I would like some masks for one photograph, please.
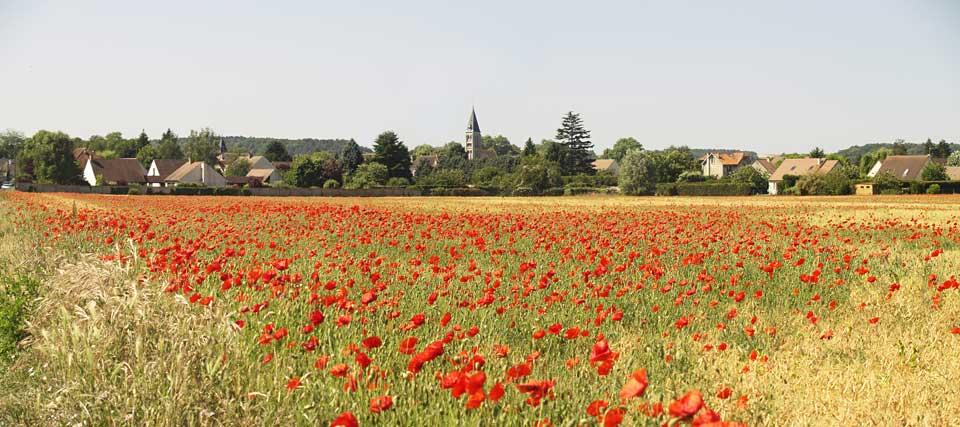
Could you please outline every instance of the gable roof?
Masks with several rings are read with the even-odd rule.
[[[699,160],[702,162],[709,158],[711,155],[719,159],[722,165],[729,166],[736,166],[741,164],[747,157],[744,152],[732,152],[730,153],[709,153],[703,156]]]
[[[165,179],[165,181],[172,181],[174,182],[179,181],[194,170],[202,167],[202,162],[192,162],[190,163],[186,163],[169,174]]]
[[[263,181],[268,178],[274,173],[275,169],[252,169],[247,173],[246,177],[260,179],[258,180]]]
[[[93,157],[87,160],[92,168],[95,175],[99,175],[103,177],[104,181],[109,182],[142,183],[146,182],[146,171],[136,158],[125,158],[105,159]]]
[[[93,150],[89,150],[84,147],[78,147],[73,150],[73,156],[76,162],[78,162],[81,166],[85,166],[86,162],[89,158],[99,158]]]
[[[157,171],[157,175],[161,181],[182,166],[187,163],[187,160],[181,159],[156,159],[153,161],[156,166]]]
[[[891,155],[881,161],[881,165],[876,174],[887,172],[891,174],[898,179],[912,181],[919,179],[923,169],[930,160],[930,155]]]
[[[777,169],[773,173],[769,179],[771,181],[782,181],[785,175],[803,176],[814,173],[826,173],[833,169],[839,162],[835,160],[827,160],[820,158],[801,158],[797,159],[785,159]]]
[[[775,165],[770,160],[766,159],[758,159],[754,162],[763,168],[767,171],[767,173],[771,174],[777,169]]]
[[[592,162],[593,168],[598,171],[604,171],[608,170],[616,165],[616,160],[612,159],[597,159]]]

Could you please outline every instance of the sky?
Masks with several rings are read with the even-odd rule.
[[[143,129],[154,139],[169,127],[181,135],[207,126],[224,135],[294,138],[354,138],[368,147],[382,130],[395,130],[408,147],[463,140],[471,105],[475,107],[483,134],[503,134],[515,144],[553,138],[566,111],[580,113],[599,153],[622,137],[634,137],[649,149],[681,144],[697,148],[739,148],[764,153],[805,152],[817,145],[831,151],[864,143],[934,139],[960,143],[960,0],[730,1],[378,1],[88,1],[0,0],[0,128],[31,134],[40,129],[60,130],[81,138],[118,131],[131,138]]]

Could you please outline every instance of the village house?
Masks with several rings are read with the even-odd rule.
[[[868,177],[873,178],[882,173],[888,173],[899,180],[908,181],[917,181],[921,180],[921,174],[924,168],[934,160],[928,155],[891,155],[882,160],[876,162],[872,169],[868,172]]]
[[[822,158],[797,158],[795,159],[785,159],[769,178],[768,193],[772,195],[780,194],[784,189],[784,178],[789,176],[800,177],[807,175],[819,173],[828,173],[838,164],[838,160],[829,160]]]
[[[283,178],[281,174],[267,158],[263,156],[253,156],[248,158],[250,165],[250,169],[246,176],[247,178],[254,179],[263,184],[268,184],[280,182]]]
[[[184,164],[173,172],[164,180],[166,185],[171,185],[194,184],[209,187],[222,187],[226,185],[226,181],[224,177],[212,167],[203,162],[191,162]]]
[[[592,162],[593,169],[598,172],[608,172],[614,174],[619,174],[619,163],[614,159],[597,159]]]
[[[762,176],[767,177],[771,176],[776,170],[776,166],[771,159],[764,158],[760,158],[751,163],[751,167],[758,171]]]
[[[103,185],[118,185],[143,184],[147,182],[146,177],[146,171],[136,158],[126,158],[104,159],[90,156],[86,158],[82,171],[83,180],[92,186]]]
[[[153,187],[161,187],[166,185],[166,178],[180,167],[187,163],[187,160],[179,159],[157,159],[152,161],[147,173],[146,179],[148,184]]]
[[[742,166],[747,165],[749,161],[749,157],[744,152],[735,152],[731,153],[709,153],[703,156],[699,159],[701,164],[703,176],[710,176],[720,178],[729,175]]]

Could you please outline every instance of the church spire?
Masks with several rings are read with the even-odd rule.
[[[482,143],[482,137],[474,108],[472,108],[470,117],[467,124],[465,149],[467,153],[468,160],[473,160],[475,157],[475,152],[478,147],[477,145]]]
[[[480,132],[480,128],[476,117],[475,108],[472,107],[471,111],[471,115],[467,127],[467,131]]]

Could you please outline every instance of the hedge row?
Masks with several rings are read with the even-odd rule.
[[[480,188],[454,188],[434,187],[428,191],[427,195],[434,196],[453,196],[460,197],[483,196],[490,196],[496,194]]]
[[[658,184],[656,187],[656,195],[671,196],[677,195],[684,196],[747,196],[753,194],[751,185],[744,183],[722,182],[697,182],[693,183],[672,183]]]

